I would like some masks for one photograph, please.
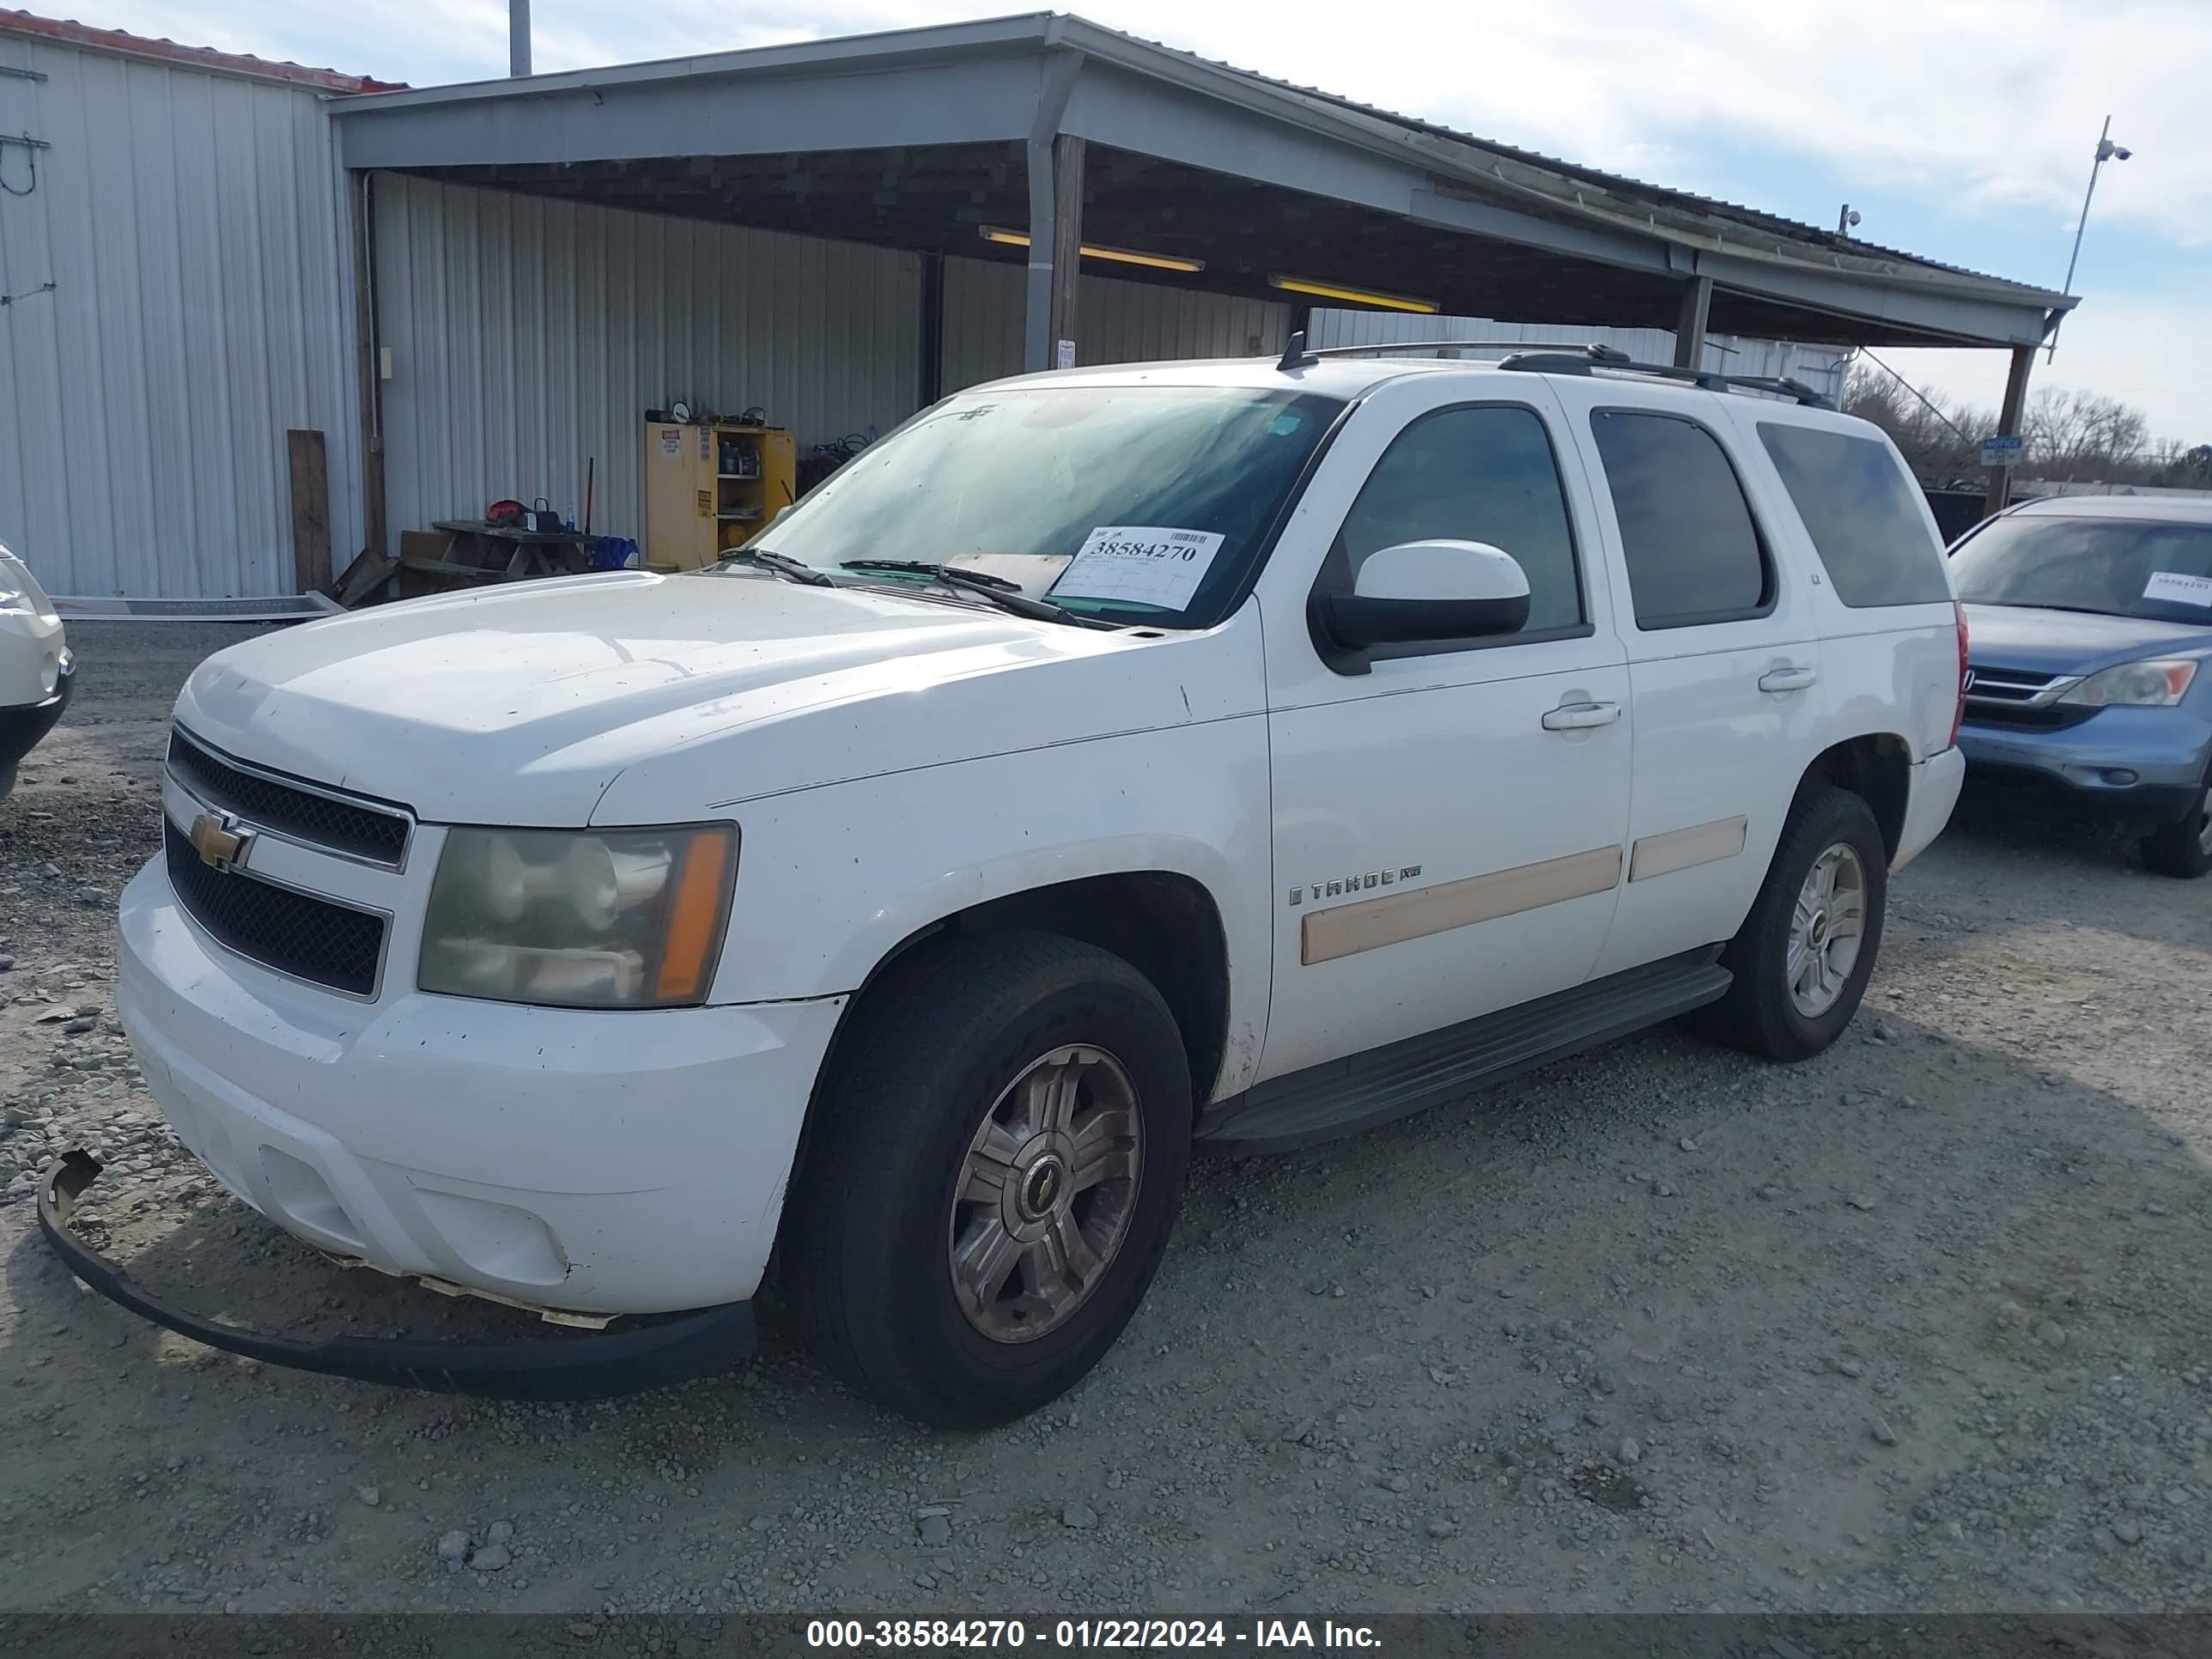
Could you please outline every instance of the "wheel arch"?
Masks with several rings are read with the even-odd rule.
[[[1210,1099],[1230,1058],[1231,997],[1230,946],[1220,905],[1206,884],[1185,871],[1153,868],[1109,871],[1000,894],[949,912],[914,927],[881,954],[851,996],[821,1072],[827,1076],[835,1066],[838,1047],[868,1001],[869,993],[888,970],[943,939],[995,932],[1035,930],[1080,940],[1122,957],[1153,983],[1177,1023],[1189,1061],[1194,1104],[1200,1108]]]
[[[1813,759],[1801,780],[1800,790],[1808,784],[1825,783],[1850,791],[1866,801],[1881,832],[1886,856],[1893,862],[1902,843],[1911,794],[1912,750],[1905,738],[1895,732],[1870,732],[1835,743]]]

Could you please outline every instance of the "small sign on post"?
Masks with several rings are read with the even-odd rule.
[[[2018,435],[1991,435],[1984,437],[1981,445],[1981,464],[1984,468],[2009,469],[2020,465],[2025,441]]]
[[[1056,342],[1055,360],[1056,368],[1062,370],[1073,368],[1076,365],[1076,342],[1071,339],[1060,339]]]

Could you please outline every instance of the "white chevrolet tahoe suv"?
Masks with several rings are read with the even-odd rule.
[[[173,1128],[239,1199],[327,1254],[602,1328],[495,1346],[258,1335],[162,1306],[69,1234],[68,1209],[99,1164],[72,1154],[41,1185],[42,1221],[75,1272],[113,1297],[217,1345],[329,1372],[545,1398],[602,1393],[726,1364],[745,1353],[764,1272],[822,1358],[890,1407],[939,1425],[1000,1421],[1050,1401],[1100,1361],[1133,1312],[1165,1250],[1194,1144],[1287,1148],[1382,1121],[1644,1025],[1693,1012],[1717,1038],[1781,1060],[1820,1053],[1853,1017],[1877,957],[1888,876],[1939,833],[1957,796],[1961,631],[1930,517],[1878,430],[1802,401],[1633,368],[1595,349],[1480,364],[1304,353],[1279,362],[1180,362],[1020,378],[948,397],[853,462],[713,571],[592,575],[422,601],[296,628],[211,657],[181,691],[163,786],[166,846],[122,896],[118,1006]]]

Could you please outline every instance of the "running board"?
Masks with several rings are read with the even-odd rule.
[[[1273,1079],[1209,1107],[1197,1124],[1196,1137],[1218,1150],[1242,1152],[1282,1152],[1367,1129],[1401,1116],[1460,1098],[1468,1093],[1703,1006],[1723,996],[1733,981],[1714,945],[1608,976],[1551,996]]]

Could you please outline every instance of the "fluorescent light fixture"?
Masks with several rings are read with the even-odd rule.
[[[1269,285],[1281,290],[1351,304],[1404,312],[1433,313],[1441,310],[1438,302],[1356,289],[1283,276],[1273,276],[1267,279]]]
[[[1080,245],[1079,253],[1085,258],[1179,272],[1197,272],[1204,270],[1203,261],[1155,253],[1087,244]],[[982,240],[1003,245],[1026,247],[1031,243],[1027,233],[992,226],[981,227]]]

